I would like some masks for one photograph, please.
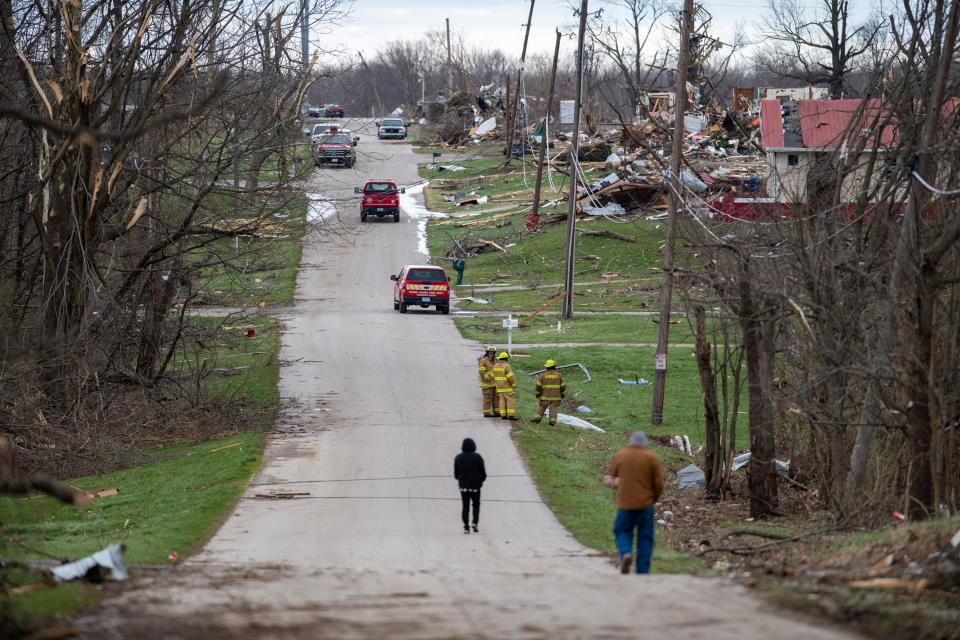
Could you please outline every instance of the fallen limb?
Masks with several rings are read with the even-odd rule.
[[[785,540],[789,538],[789,535],[770,532],[766,532],[748,529],[737,529],[727,532],[727,537],[742,535],[747,535],[776,540]]]
[[[636,241],[636,236],[631,236],[608,230],[582,230],[580,235],[587,236],[608,237],[614,239],[620,240],[625,242],[632,243]]]
[[[482,239],[478,239],[477,242],[483,245],[500,251],[506,253],[506,249],[496,243],[492,241]]]
[[[775,540],[774,541],[751,547],[711,547],[700,552],[696,556],[701,557],[709,553],[715,552],[720,553],[729,553],[735,555],[751,555],[780,545],[798,541],[815,535],[819,535],[825,533],[835,530],[835,527],[828,527],[797,535],[792,537]]]
[[[91,498],[86,492],[76,491],[47,476],[39,474],[25,477],[21,476],[17,473],[14,452],[8,438],[0,435],[0,493],[19,495],[26,494],[36,491],[46,494],[68,504],[83,507],[90,503]]]

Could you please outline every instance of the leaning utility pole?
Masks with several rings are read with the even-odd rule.
[[[682,196],[683,185],[680,178],[682,147],[682,141],[684,137],[684,117],[687,104],[687,77],[694,6],[692,0],[685,0],[681,18],[681,41],[679,49],[675,106],[675,118],[672,142],[669,182],[671,186],[667,223],[666,238],[663,254],[663,281],[661,293],[657,347],[655,358],[655,368],[651,424],[655,426],[662,424],[667,366],[667,356],[672,297],[677,212],[685,205]]]
[[[450,31],[450,22],[449,18],[446,18],[446,32],[447,54],[447,99],[449,100],[452,96],[453,79],[452,60],[451,38]]]
[[[561,38],[561,32],[557,29],[556,34],[555,52],[554,56],[546,108],[546,113],[540,151],[538,160],[537,175],[533,199],[532,219],[537,220],[539,219],[540,198],[542,186],[541,184],[546,153],[548,152],[549,138],[548,140],[549,125],[549,121],[552,109],[555,87],[556,76]]]
[[[301,44],[302,64],[303,72],[307,73],[309,69],[309,4],[310,0],[301,0],[301,13],[300,17],[301,23]]]
[[[508,131],[508,138],[507,145],[504,152],[506,156],[506,165],[509,166],[512,159],[512,148],[521,95],[521,85],[524,69],[528,40],[532,22],[532,15],[534,8],[535,0],[530,0],[530,7],[526,27],[525,34],[517,77],[512,114],[508,119],[507,127]]]
[[[567,227],[566,263],[565,274],[563,311],[561,317],[565,319],[571,319],[573,311],[573,285],[575,250],[575,233],[578,174],[579,167],[578,160],[580,133],[580,122],[583,82],[584,40],[588,7],[588,0],[581,0],[580,17],[578,36],[576,88],[576,94],[574,104],[574,117],[573,140],[569,153],[570,185]]]

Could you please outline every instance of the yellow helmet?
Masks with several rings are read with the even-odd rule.
[[[545,362],[544,366],[547,368],[551,368],[556,366],[555,360],[549,359]]]
[[[504,351],[505,352],[500,352],[498,356],[498,359],[503,360],[510,358],[508,353]]]

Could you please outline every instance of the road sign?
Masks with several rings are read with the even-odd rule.
[[[519,320],[511,317],[502,321],[502,327],[506,329],[519,328]]]
[[[664,353],[657,353],[655,357],[655,369],[658,371],[665,371],[667,367],[667,355]]]

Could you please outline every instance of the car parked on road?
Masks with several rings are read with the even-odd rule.
[[[316,139],[313,146],[315,165],[319,167],[324,164],[329,164],[350,167],[354,166],[356,159],[356,149],[358,138],[348,131],[339,131],[335,133],[323,134]]]
[[[397,186],[395,182],[387,180],[371,179],[366,182],[363,187],[355,187],[354,192],[361,195],[360,211],[361,215],[361,222],[365,222],[368,216],[383,217],[393,215],[393,222],[399,222],[400,213],[399,194],[405,193],[405,188]]]
[[[450,290],[449,279],[445,271],[440,267],[429,265],[405,265],[397,275],[391,275],[390,279],[395,282],[393,298],[394,309],[402,313],[406,313],[409,306],[418,306],[424,308],[435,306],[438,311],[443,314],[449,314],[450,306]]]
[[[408,136],[404,121],[400,118],[385,118],[377,123],[378,129],[378,139],[384,139],[388,138],[399,139],[404,139]]]
[[[343,118],[345,114],[343,106],[332,104],[326,106],[324,110],[324,117],[332,117]]]

